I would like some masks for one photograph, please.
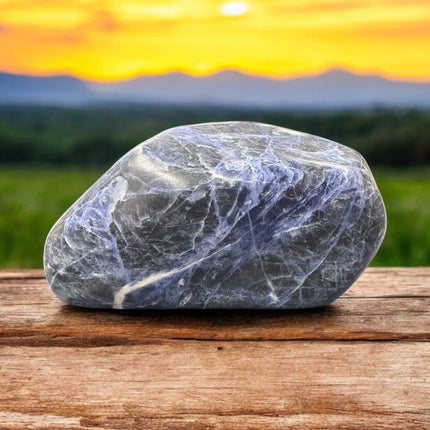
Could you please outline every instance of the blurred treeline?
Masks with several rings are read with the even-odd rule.
[[[178,125],[214,121],[243,120],[264,122],[314,134],[328,138],[356,149],[366,158],[371,165],[406,166],[430,163],[430,111],[418,110],[393,110],[383,109],[301,112],[274,110],[246,110],[206,107],[145,106],[117,106],[113,107],[97,106],[75,108],[4,106],[0,107],[0,163],[68,164],[108,165],[137,144],[163,130]]]

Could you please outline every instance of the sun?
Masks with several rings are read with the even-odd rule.
[[[227,1],[229,2],[224,2],[221,7],[221,13],[226,16],[232,16],[230,17],[240,16],[244,15],[248,10],[247,4],[245,2],[241,1]]]

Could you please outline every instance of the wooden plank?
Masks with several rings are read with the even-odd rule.
[[[160,341],[142,345],[85,348],[45,347],[1,347],[0,352],[0,380],[2,384],[0,395],[0,428],[16,429],[38,424],[37,428],[87,428],[120,429],[126,428],[219,429],[265,428],[270,429],[295,428],[340,428],[417,429],[430,427],[430,378],[427,370],[430,359],[430,342],[241,342]]]
[[[31,279],[38,279],[45,278],[44,270],[40,269],[27,269],[23,270],[19,269],[4,269],[0,271],[0,282],[5,281],[16,279],[24,280]]]
[[[352,288],[332,305],[320,309],[301,311],[148,311],[123,312],[79,309],[65,305],[53,296],[41,271],[0,271],[0,429],[11,429],[205,429],[366,428],[385,429],[392,428],[417,429],[430,428],[430,341],[430,268],[374,269],[367,270]]]
[[[29,304],[25,306],[16,305],[2,306],[0,317],[0,344],[38,346],[48,345],[89,346],[139,344],[155,339],[244,340],[343,340],[380,340],[405,339],[426,340],[430,339],[430,298],[388,300],[383,302],[373,299],[349,300],[340,298],[334,305],[321,309],[297,312],[285,311],[154,311],[126,312],[83,310],[61,305],[57,302],[47,305],[43,303]]]
[[[80,309],[65,305],[53,296],[45,279],[12,279],[0,283],[0,344],[37,346],[48,345],[66,346],[138,344],[156,338],[175,339],[228,340],[343,340],[381,340],[404,339],[426,340],[430,338],[430,300],[429,287],[420,285],[420,293],[417,297],[408,292],[383,299],[354,296],[342,297],[329,307],[302,311],[140,311],[125,312]],[[379,288],[384,292],[384,285]]]
[[[345,293],[345,297],[430,297],[430,267],[425,267],[403,268],[368,268],[350,289]]]

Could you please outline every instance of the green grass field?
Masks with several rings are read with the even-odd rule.
[[[375,266],[430,266],[430,166],[418,168],[400,169],[376,169],[374,175],[384,200],[387,211],[388,224],[386,236],[380,250],[372,263]]]
[[[41,168],[8,167],[2,166],[0,170],[0,268],[41,268],[44,240],[50,228],[56,220],[84,190],[100,176],[102,169],[55,168],[51,167]],[[377,266],[417,266],[430,265],[430,166],[411,169],[375,169],[375,176],[386,204],[388,216],[388,231],[384,242],[372,265]]]

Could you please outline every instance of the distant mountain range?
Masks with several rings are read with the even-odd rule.
[[[263,108],[301,108],[306,109],[367,107],[372,106],[430,108],[430,82],[420,83],[394,81],[373,75],[357,75],[347,71],[335,69],[319,75],[299,78],[279,80],[246,75],[235,71],[224,71],[205,77],[196,77],[181,73],[145,76],[127,80],[109,83],[81,80],[68,76],[38,77],[0,73],[0,104],[67,105],[78,105],[106,103],[146,103],[214,105]]]
[[[0,73],[0,104],[12,103],[37,105],[41,104],[66,105],[71,105],[88,103],[94,101],[94,95],[85,82],[70,76],[61,76],[39,77]]]

